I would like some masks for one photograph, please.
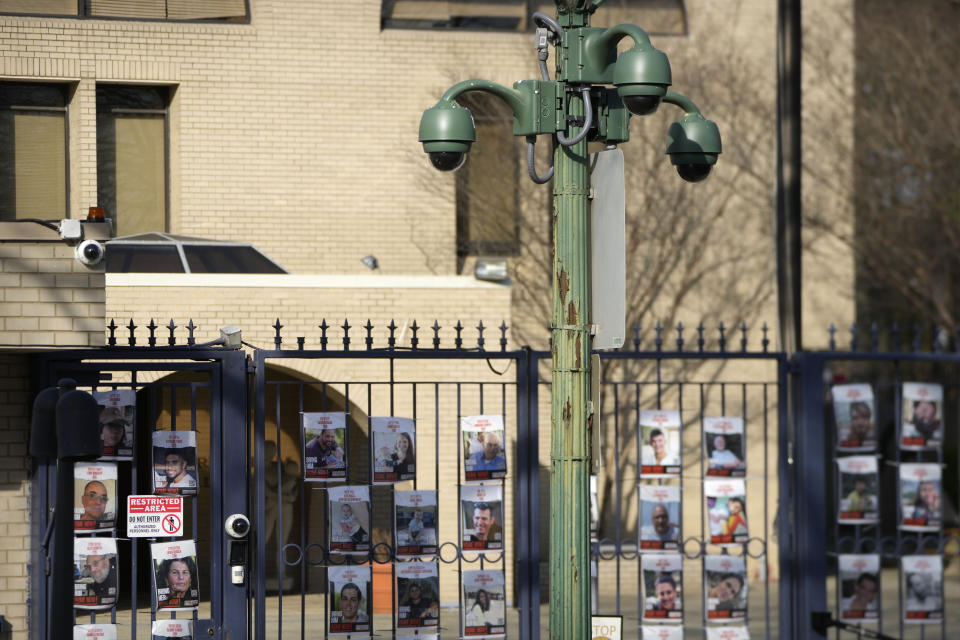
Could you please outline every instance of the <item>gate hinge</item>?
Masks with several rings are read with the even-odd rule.
[[[248,359],[247,361],[247,365],[246,372],[249,374],[255,374],[256,372],[256,363],[254,360]]]

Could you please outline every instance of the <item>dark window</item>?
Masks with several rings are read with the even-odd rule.
[[[22,218],[57,219],[67,217],[67,187],[68,181],[66,108],[69,85],[32,83],[0,82],[0,220],[12,220]]]
[[[512,135],[512,112],[500,99],[485,93],[472,93],[457,99],[461,104],[472,110],[477,132],[477,140],[472,146],[465,164],[456,174],[457,248],[459,257],[470,255],[501,256],[516,255],[519,250],[519,193],[521,140]]]
[[[202,246],[184,245],[183,248],[191,273],[284,273],[286,272],[251,246],[222,246],[208,245]]]
[[[551,16],[556,15],[556,3],[539,0],[382,0],[381,21],[382,28],[443,29],[526,31],[534,28],[530,16],[537,10]],[[651,34],[683,34],[686,28],[683,0],[607,0],[597,11],[592,22],[593,26],[611,26],[619,23],[630,22],[638,24]]]
[[[166,119],[169,89],[161,86],[100,85],[97,89],[97,157],[98,203],[113,222],[117,236],[125,236],[152,231],[165,231],[167,224],[167,142]]]
[[[200,20],[245,21],[248,16],[246,0],[85,0],[81,2],[74,0],[0,0],[0,13],[44,15],[81,16],[112,18],[174,20]]]
[[[156,273],[184,273],[183,265],[176,247],[172,245],[161,246],[141,245],[118,245],[106,242],[105,266],[107,273],[124,273],[133,272]]]

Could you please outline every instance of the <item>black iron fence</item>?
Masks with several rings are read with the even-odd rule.
[[[409,560],[398,557],[394,499],[396,489],[436,490],[436,555],[436,577],[440,636],[463,637],[466,624],[465,572],[487,570],[504,573],[505,632],[534,640],[545,626],[547,579],[549,481],[549,352],[508,348],[508,328],[409,326],[401,339],[395,324],[384,327],[319,324],[319,336],[284,338],[279,319],[274,326],[274,348],[243,351],[196,343],[195,324],[137,327],[132,320],[124,328],[110,322],[107,348],[49,354],[40,359],[38,388],[69,375],[91,390],[125,388],[137,390],[137,442],[148,443],[154,430],[196,430],[201,492],[188,501],[186,535],[197,543],[203,603],[196,611],[173,614],[194,621],[194,633],[224,638],[300,638],[325,636],[331,627],[330,567],[369,568],[372,633],[398,636],[398,568]],[[593,511],[594,613],[622,616],[626,637],[641,637],[656,625],[683,626],[685,637],[707,637],[714,629],[744,626],[752,637],[819,637],[842,612],[850,587],[838,577],[839,555],[879,555],[876,616],[861,627],[900,637],[941,636],[960,627],[948,605],[960,595],[950,564],[960,547],[956,531],[957,453],[959,352],[947,352],[938,338],[927,353],[913,337],[910,351],[901,351],[900,336],[851,332],[851,349],[799,354],[791,358],[771,349],[766,326],[753,337],[747,327],[687,330],[680,326],[639,331],[623,350],[599,354]],[[343,412],[346,416],[347,484],[369,491],[368,551],[344,555],[331,546],[329,485],[304,481],[301,432],[303,412]],[[844,382],[870,383],[875,397],[877,448],[880,512],[876,522],[849,524],[837,516],[845,494],[837,470],[837,434],[830,389]],[[460,495],[466,481],[459,418],[487,414],[504,416],[507,473],[502,482],[503,550],[480,554],[462,544],[469,524]],[[76,614],[76,622],[115,622],[123,638],[149,637],[149,623],[158,618],[149,571],[148,539],[124,539],[123,513],[117,514],[121,601],[108,612]],[[416,477],[395,485],[374,483],[369,417],[404,416],[416,424]],[[945,390],[939,413],[945,427],[941,447],[927,454],[901,449],[904,381],[940,382]],[[930,532],[904,530],[899,469],[904,462],[942,465],[942,526]],[[937,586],[941,617],[918,624],[908,613],[904,555],[940,557],[946,566]],[[652,451],[652,428],[642,418],[676,411],[677,424],[668,433],[680,459],[671,475],[643,461]],[[53,469],[41,466],[34,477],[33,567],[43,567]],[[254,525],[239,581],[222,522],[231,513],[247,513]],[[150,451],[139,447],[133,462],[121,463],[118,493],[149,493]],[[676,615],[660,613],[656,574],[644,570],[644,557],[677,556],[670,570]],[[50,577],[33,570],[32,625],[45,638]],[[718,564],[733,567],[736,605],[720,599]],[[654,517],[668,512],[667,529],[654,529]],[[707,419],[730,419],[719,433]],[[726,455],[716,436],[730,444]]]

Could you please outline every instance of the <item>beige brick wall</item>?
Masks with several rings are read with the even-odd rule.
[[[75,259],[73,247],[60,242],[6,242],[0,241],[0,345],[12,346],[94,346],[103,344],[103,326],[105,295],[103,266],[88,268]]]
[[[240,276],[199,277],[109,274],[105,315],[124,328],[132,319],[137,326],[138,344],[145,344],[146,326],[152,319],[164,326],[173,318],[179,343],[184,344],[187,333],[183,327],[192,319],[199,328],[196,333],[198,343],[218,337],[220,327],[233,324],[242,328],[244,341],[261,348],[273,349],[274,324],[277,319],[282,323],[283,348],[295,348],[298,335],[306,337],[306,348],[319,348],[321,320],[326,319],[330,349],[340,344],[344,319],[350,320],[351,349],[365,349],[363,327],[368,319],[375,328],[372,333],[377,347],[386,347],[390,320],[397,325],[398,344],[408,346],[412,332],[408,326],[416,320],[421,348],[432,347],[432,326],[435,320],[440,324],[443,346],[453,347],[457,320],[463,321],[465,346],[476,345],[477,323],[484,322],[486,349],[499,349],[499,327],[502,321],[510,325],[510,287],[476,281],[472,277],[379,279],[385,284],[377,286],[377,277],[340,279],[318,276],[264,276],[250,286],[251,279]],[[161,343],[165,343],[168,332],[162,328],[157,335]],[[122,345],[127,334],[122,327],[116,334]],[[399,282],[406,286],[389,286],[386,282]],[[211,284],[200,286],[189,285],[205,281]],[[164,285],[146,285],[150,280]]]
[[[4,513],[0,528],[0,612],[11,626],[13,640],[27,640],[28,578],[28,555],[30,548],[30,518],[27,446],[29,421],[29,385],[27,356],[23,354],[0,353],[0,512]]]

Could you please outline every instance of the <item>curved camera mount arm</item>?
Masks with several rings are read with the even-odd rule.
[[[669,89],[662,99],[663,102],[669,103],[679,107],[687,114],[703,115],[695,103],[687,97]]]
[[[523,113],[528,107],[528,101],[525,95],[518,91],[495,82],[481,79],[470,79],[458,83],[452,86],[441,96],[440,100],[449,102],[455,100],[461,95],[470,91],[479,91],[489,93],[498,97],[508,104],[515,115]]]

